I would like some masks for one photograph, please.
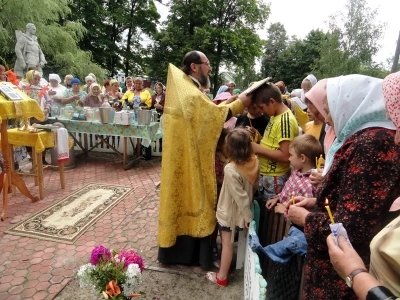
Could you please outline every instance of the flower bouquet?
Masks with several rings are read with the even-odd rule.
[[[117,251],[108,249],[101,245],[95,247],[92,251],[90,259],[90,263],[81,266],[77,273],[81,287],[90,287],[102,294],[105,299],[125,300],[142,295],[144,293],[135,293],[135,289],[141,280],[141,274],[144,268],[143,259],[133,249]]]

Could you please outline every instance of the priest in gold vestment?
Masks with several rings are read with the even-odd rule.
[[[158,257],[159,263],[168,264],[200,265],[207,270],[211,264],[211,252],[210,237],[216,226],[215,208],[216,200],[215,152],[218,140],[225,121],[231,117],[243,112],[244,107],[250,104],[251,98],[245,95],[235,96],[228,100],[229,104],[216,106],[201,92],[200,88],[209,88],[209,75],[212,69],[206,56],[198,51],[191,51],[185,55],[181,70],[169,64],[166,92],[166,98],[163,117],[164,121],[163,149],[158,232],[158,242],[159,248]]]

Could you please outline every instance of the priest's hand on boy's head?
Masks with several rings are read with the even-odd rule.
[[[244,93],[242,93],[239,95],[239,99],[243,102],[244,107],[248,107],[251,104],[252,100],[252,94],[248,95]]]

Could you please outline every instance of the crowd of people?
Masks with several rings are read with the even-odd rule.
[[[300,88],[289,93],[282,81],[274,83],[264,80],[255,83],[248,89],[238,95],[233,94],[234,83],[221,86],[212,102],[203,93],[209,89],[209,75],[212,69],[206,55],[198,51],[191,51],[185,55],[181,69],[169,65],[164,122],[164,149],[162,165],[158,240],[159,246],[158,260],[164,264],[201,265],[205,270],[217,266],[218,272],[208,272],[206,278],[211,282],[224,287],[228,286],[229,269],[232,259],[232,245],[236,231],[246,228],[253,218],[250,207],[255,196],[267,208],[283,214],[293,224],[285,240],[296,239],[295,249],[287,245],[261,245],[260,240],[272,228],[261,228],[251,245],[258,253],[285,262],[294,254],[305,255],[302,299],[393,299],[400,297],[398,268],[400,261],[400,252],[398,246],[399,207],[400,183],[400,73],[391,74],[384,80],[362,75],[350,75],[318,80],[311,73],[299,84]],[[339,238],[335,228],[341,224],[345,230],[347,239]],[[221,253],[216,243],[216,230],[220,232],[222,247]]]
[[[16,85],[39,103],[46,115],[49,115],[51,106],[63,107],[68,104],[74,106],[100,107],[105,102],[118,103],[119,108],[125,104],[130,108],[139,107],[146,109],[156,109],[162,115],[165,98],[165,86],[159,82],[156,83],[152,92],[149,88],[144,88],[143,79],[139,77],[126,77],[123,88],[120,87],[120,83],[115,79],[106,79],[101,87],[97,82],[95,74],[91,73],[86,76],[83,84],[80,79],[69,74],[65,76],[63,82],[58,74],[49,74],[48,81],[42,77],[42,74],[34,69],[27,72],[25,77],[20,80],[15,77],[12,81]],[[0,81],[9,81],[5,67],[0,64]]]
[[[251,238],[251,247],[260,254],[284,263],[294,255],[305,255],[302,299],[395,299],[400,296],[400,262],[399,235],[400,215],[400,72],[388,75],[384,80],[356,74],[318,80],[313,74],[306,76],[297,89],[289,93],[283,81],[274,83],[264,80],[252,83],[243,93],[237,89],[234,82],[227,82],[220,87],[215,97],[209,98],[211,65],[205,54],[198,51],[190,51],[185,55],[181,69],[169,64],[167,88],[161,83],[156,83],[154,96],[143,88],[143,79],[127,77],[123,90],[115,79],[106,80],[102,88],[92,73],[87,76],[83,88],[80,80],[70,75],[65,76],[64,86],[58,74],[50,74],[48,85],[38,71],[30,70],[18,86],[38,102],[47,116],[53,105],[62,106],[67,104],[96,107],[106,101],[117,102],[122,106],[152,108],[163,114],[164,122],[158,237],[159,250],[158,259],[161,264],[199,265],[208,270],[214,265],[219,271],[207,273],[206,278],[211,282],[224,287],[228,285],[235,233],[248,227],[253,218],[251,207],[254,197],[265,207],[285,216],[292,224],[287,239],[272,245],[263,245],[263,238],[271,228],[260,228],[257,236]],[[339,234],[333,230],[335,224],[341,224],[347,234]],[[0,67],[0,80],[6,78],[4,68]],[[292,237],[298,243],[294,249],[289,244]],[[219,231],[222,249],[216,244]]]
[[[157,82],[154,86],[154,91],[143,87],[144,80],[139,77],[126,77],[124,87],[120,88],[120,83],[115,79],[109,79],[105,80],[102,87],[97,83],[96,76],[91,73],[86,76],[83,84],[80,79],[69,74],[65,76],[63,82],[58,74],[49,74],[48,81],[44,78],[41,73],[33,68],[26,73],[25,77],[20,79],[10,70],[6,71],[4,66],[0,64],[0,81],[8,81],[12,83],[33,99],[37,101],[45,115],[44,121],[32,119],[30,123],[44,124],[48,124],[48,118],[56,107],[59,113],[63,107],[70,105],[75,109],[78,107],[87,107],[96,108],[106,104],[111,105],[117,109],[127,108],[156,109],[160,116],[162,115],[165,101],[165,87],[161,82]],[[14,152],[15,167],[18,168],[22,160],[28,157],[27,152],[24,147],[16,147]],[[43,153],[43,164],[48,166],[48,164]],[[10,124],[12,128],[19,124]]]

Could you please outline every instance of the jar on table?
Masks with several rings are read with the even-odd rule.
[[[64,114],[65,112],[65,116],[67,119],[71,119],[73,114],[74,114],[75,110],[72,106],[73,105],[67,104],[65,107]]]

